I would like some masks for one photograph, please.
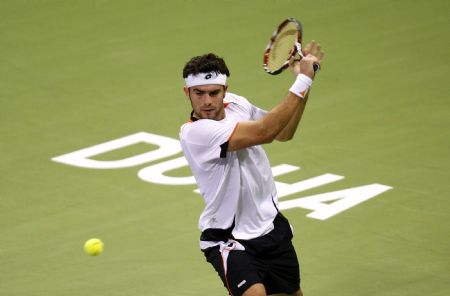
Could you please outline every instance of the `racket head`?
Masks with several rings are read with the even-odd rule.
[[[273,33],[267,46],[264,54],[263,63],[263,67],[266,72],[272,75],[277,75],[286,69],[289,65],[290,58],[296,55],[298,50],[297,46],[301,44],[302,36],[302,26],[300,22],[293,18],[288,18],[281,23]]]

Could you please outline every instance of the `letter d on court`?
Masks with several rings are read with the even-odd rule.
[[[152,161],[174,155],[182,151],[178,140],[167,137],[144,132],[139,132],[124,137],[69,153],[52,158],[53,161],[72,166],[95,169],[113,169],[129,167],[140,165]],[[153,144],[159,147],[157,149],[120,160],[115,160],[107,161],[90,159],[92,157],[139,143]]]

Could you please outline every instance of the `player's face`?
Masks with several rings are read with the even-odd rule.
[[[185,93],[190,99],[194,114],[195,118],[203,119],[222,120],[225,116],[223,100],[225,96],[226,87],[222,85],[202,85],[200,86],[194,86],[189,89],[185,88]]]

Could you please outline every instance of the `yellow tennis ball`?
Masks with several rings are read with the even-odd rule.
[[[94,238],[87,240],[84,245],[84,250],[87,254],[92,256],[96,256],[102,253],[103,252],[104,246],[103,242],[100,239]]]

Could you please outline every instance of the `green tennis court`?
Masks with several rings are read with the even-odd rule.
[[[0,176],[0,296],[47,295],[227,295],[226,290],[199,250],[197,221],[203,205],[177,147],[179,126],[189,118],[190,106],[183,94],[182,67],[192,56],[212,52],[224,57],[231,71],[229,90],[245,97],[262,108],[271,109],[284,95],[294,80],[288,72],[274,77],[263,72],[262,63],[264,49],[275,26],[288,16],[302,20],[305,40],[319,40],[326,53],[323,68],[315,82],[301,126],[294,140],[287,143],[274,143],[265,147],[277,175],[285,215],[290,219],[295,231],[294,241],[301,261],[303,290],[306,296],[347,295],[427,295],[450,296],[450,137],[449,64],[450,2],[442,0],[418,1],[395,0],[363,1],[226,0],[126,1],[2,0],[0,4]],[[92,237],[102,238],[106,249],[100,256],[90,257],[83,252],[83,242]],[[72,154],[72,159],[86,167],[67,164],[54,158],[92,147],[91,154]],[[350,197],[358,202],[352,207],[336,209],[337,202]],[[305,204],[323,199],[316,209],[309,209]],[[320,207],[336,211],[320,217]],[[307,186],[311,180],[322,180],[314,186]]]

